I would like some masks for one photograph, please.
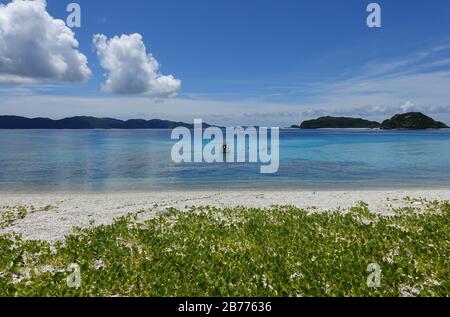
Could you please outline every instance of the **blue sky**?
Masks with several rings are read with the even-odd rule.
[[[382,7],[382,28],[372,30],[366,26],[366,5],[372,1],[350,0],[279,0],[130,0],[126,1],[78,0],[82,10],[82,27],[72,29],[79,44],[78,51],[86,56],[91,75],[85,83],[62,82],[0,83],[0,113],[33,116],[61,117],[73,115],[91,115],[124,118],[140,117],[149,118],[155,117],[191,121],[195,116],[218,124],[257,124],[286,126],[314,116],[335,115],[363,116],[380,120],[400,111],[421,110],[450,124],[450,2],[446,0],[418,0],[376,1]],[[139,33],[147,51],[159,62],[161,75],[171,75],[182,83],[177,95],[159,97],[131,94],[118,94],[101,88],[107,72],[102,66],[93,43],[93,34],[103,34],[108,38]],[[47,0],[47,11],[54,18],[66,20],[66,6],[71,1]]]

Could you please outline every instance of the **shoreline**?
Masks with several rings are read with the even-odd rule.
[[[50,242],[63,240],[66,235],[71,233],[74,227],[84,227],[110,224],[116,219],[131,213],[143,212],[139,215],[143,219],[150,219],[170,208],[185,210],[197,206],[210,206],[220,208],[230,208],[240,206],[251,208],[266,208],[276,205],[290,205],[313,212],[322,212],[340,210],[344,212],[362,201],[368,204],[371,212],[383,214],[391,214],[395,208],[411,206],[419,209],[423,203],[403,200],[407,197],[429,200],[450,201],[450,189],[429,189],[366,190],[300,191],[251,190],[195,191],[174,191],[127,193],[106,192],[102,193],[37,193],[33,194],[21,193],[0,193],[0,204],[3,208],[17,206],[34,207],[35,211],[30,211],[23,219],[17,220],[9,227],[0,229],[0,234],[20,234],[26,240],[45,240]]]
[[[72,190],[50,191],[37,191],[33,190],[29,191],[2,191],[0,188],[0,203],[3,196],[7,196],[11,197],[28,196],[51,196],[74,195],[147,195],[167,193],[174,194],[185,194],[190,193],[194,194],[201,193],[249,193],[262,192],[271,193],[275,192],[292,193],[325,193],[362,192],[366,193],[375,192],[427,192],[438,191],[436,192],[450,191],[450,186],[443,185],[429,186],[393,186],[387,186],[381,187],[366,187],[362,186],[357,188],[355,187],[311,187],[301,187],[297,188],[293,187],[284,187],[282,186],[274,188],[259,187],[251,188],[229,187],[220,189],[213,187],[208,188],[204,187],[195,187],[191,189],[165,188],[160,189],[138,190]]]

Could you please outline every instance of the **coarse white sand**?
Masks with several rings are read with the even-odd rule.
[[[417,190],[401,189],[385,191],[378,190],[366,191],[321,191],[317,192],[307,191],[256,191],[251,190],[231,191],[200,191],[132,193],[63,193],[31,194],[18,194],[0,193],[0,206],[14,206],[21,205],[42,208],[49,205],[54,207],[49,210],[29,213],[24,219],[16,221],[10,228],[0,229],[0,234],[11,233],[16,233],[29,240],[44,240],[51,241],[62,240],[64,236],[71,233],[74,227],[84,227],[92,225],[109,224],[117,218],[127,214],[144,210],[142,217],[150,218],[171,207],[183,210],[193,206],[233,207],[238,206],[262,208],[274,205],[292,205],[301,208],[317,207],[314,211],[321,212],[339,209],[346,210],[354,206],[360,201],[368,203],[371,211],[384,214],[392,212],[393,208],[405,206],[412,203],[405,202],[404,197],[422,198],[430,200],[450,201],[450,189],[431,189]]]

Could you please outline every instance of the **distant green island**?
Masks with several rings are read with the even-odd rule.
[[[380,123],[374,121],[370,121],[359,118],[335,117],[326,116],[328,117],[323,117],[313,120],[305,121],[299,126],[293,126],[293,128],[309,129],[332,128],[369,128],[371,129],[380,128]]]
[[[386,120],[381,123],[374,121],[365,120],[361,118],[337,117],[330,117],[332,116],[322,117],[317,119],[305,121],[300,125],[294,125],[290,128],[307,129],[324,129],[328,128],[343,129],[347,128],[350,129],[372,129],[395,130],[414,130],[437,129],[448,129],[447,125],[441,122],[436,121],[420,112],[409,112],[411,113],[398,114],[391,118]]]
[[[194,128],[194,124],[157,119],[147,120],[141,119],[121,120],[110,118],[99,118],[88,116],[79,116],[55,120],[47,118],[29,118],[18,116],[0,116],[0,130],[3,129],[173,129],[177,127],[185,127],[190,129]],[[419,112],[409,112],[411,113],[398,114],[380,123],[375,121],[371,121],[360,118],[326,116],[317,119],[305,121],[299,125],[294,125],[290,128],[303,129],[359,129],[408,130],[441,129],[450,128],[445,124],[435,120]],[[210,127],[211,125],[203,123],[203,127]]]
[[[390,119],[386,120],[381,124],[381,128],[386,130],[397,129],[410,129],[414,130],[421,129],[445,129],[449,128],[446,124],[437,121],[421,113],[417,112],[401,114],[396,115]]]
[[[47,118],[29,118],[17,116],[0,116],[0,129],[172,129],[179,127],[193,128],[195,125],[182,122],[176,122],[172,121],[155,119],[151,120],[135,119],[125,121],[111,118],[100,118],[85,116],[72,117],[59,120],[54,120]],[[208,124],[204,124],[204,126],[209,126]]]

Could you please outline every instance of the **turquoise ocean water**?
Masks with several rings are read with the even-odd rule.
[[[0,130],[0,192],[33,192],[76,191],[84,192],[121,191],[193,190],[212,189],[309,189],[313,190],[328,189],[381,189],[402,187],[421,188],[450,188],[450,131],[376,131],[354,130],[320,130],[314,131],[292,130],[282,130],[280,136],[280,168],[278,173],[271,175],[263,175],[259,173],[260,164],[238,163],[188,163],[176,164],[171,161],[171,147],[176,142],[170,139],[171,130],[68,130],[55,131],[45,130]]]

